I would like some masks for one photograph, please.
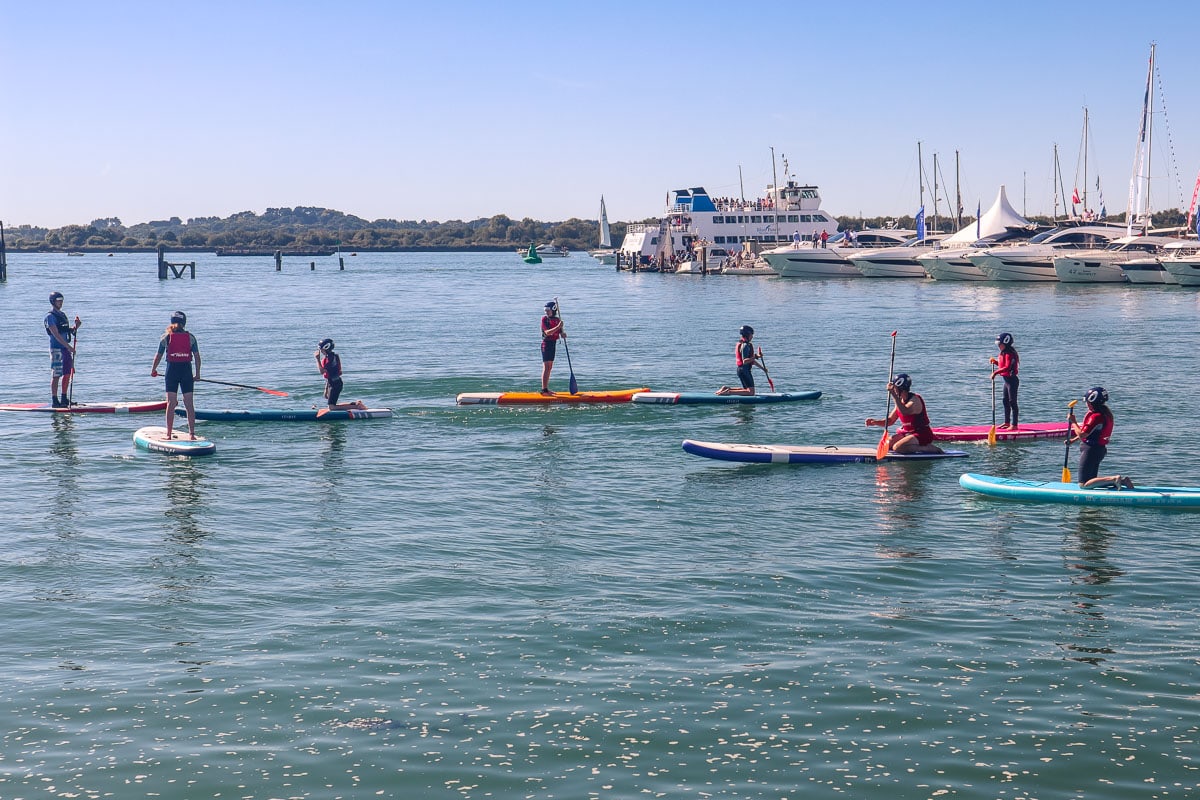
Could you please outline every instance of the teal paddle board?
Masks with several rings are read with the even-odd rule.
[[[1091,505],[1174,508],[1200,510],[1200,487],[1168,487],[1148,486],[1131,489],[1115,489],[1103,488],[1083,489],[1078,484],[1017,479],[967,473],[960,477],[960,487],[992,497],[1021,501]]]
[[[138,429],[133,435],[133,439],[136,445],[150,451],[176,455],[192,456],[212,454],[216,450],[215,443],[202,438],[194,440],[190,439],[187,431],[173,430],[171,437],[167,439],[165,427],[155,426],[149,426]]]
[[[632,399],[634,403],[671,405],[700,404],[758,404],[792,402],[818,399],[823,394],[819,390],[787,393],[764,393],[752,395],[720,395],[710,392],[641,392],[634,395]]]

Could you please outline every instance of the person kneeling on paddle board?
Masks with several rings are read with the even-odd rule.
[[[752,370],[755,365],[763,368],[756,358],[761,357],[761,349],[756,353],[752,344],[754,329],[748,325],[744,325],[739,330],[740,338],[735,347],[735,361],[737,369],[737,375],[741,383],[741,388],[723,386],[717,390],[716,395],[746,395],[751,396],[755,394],[755,387]]]
[[[1019,384],[1018,370],[1019,366],[1019,356],[1013,345],[1013,336],[1006,332],[998,335],[996,341],[999,351],[999,356],[990,358],[990,362],[995,368],[990,376],[993,381],[999,376],[1004,380],[1003,399],[1004,423],[998,428],[1009,430],[1018,430],[1018,419],[1019,409],[1017,399]]]
[[[169,325],[161,338],[151,371],[151,377],[158,377],[157,368],[162,358],[166,354],[167,367],[165,375],[165,387],[167,396],[166,419],[166,439],[171,440],[179,392],[182,391],[191,441],[196,440],[195,427],[195,413],[193,399],[194,381],[200,377],[201,359],[196,337],[186,330],[186,314],[180,310],[172,314]]]
[[[558,307],[556,301],[548,301],[543,308],[545,312],[540,322],[541,336],[541,351],[543,367],[541,381],[541,394],[546,395],[552,394],[549,389],[549,381],[556,353],[556,343],[559,338],[567,339],[562,321],[558,316]]]
[[[888,390],[895,404],[895,408],[887,420],[870,418],[866,419],[866,425],[885,427],[899,420],[902,426],[889,438],[889,451],[900,454],[933,453],[943,453],[942,449],[933,444],[934,436],[923,398],[918,394],[911,391],[912,381],[909,375],[900,372],[894,376],[888,386]]]
[[[1088,390],[1085,395],[1088,411],[1081,425],[1077,423],[1073,410],[1069,414],[1069,423],[1072,436],[1070,441],[1078,441],[1080,446],[1078,476],[1080,488],[1135,488],[1130,478],[1119,475],[1098,476],[1099,467],[1107,452],[1107,447],[1114,425],[1114,417],[1107,405],[1108,393],[1103,387],[1097,386]]]
[[[339,404],[338,400],[343,389],[342,370],[340,356],[334,350],[335,345],[332,339],[326,338],[318,342],[318,348],[314,353],[319,370],[326,381],[324,393],[327,403],[327,407],[316,412],[318,418],[332,410],[344,411],[353,410],[366,410],[366,405],[361,401],[356,401],[352,403]]]

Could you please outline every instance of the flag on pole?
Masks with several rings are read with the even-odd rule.
[[[918,240],[925,240],[925,208],[922,204],[916,216],[916,222],[917,236]]]
[[[1079,192],[1076,186],[1073,191],[1072,204],[1075,205],[1081,203]]]
[[[976,238],[978,239],[982,238],[981,235],[981,206],[978,200],[977,202],[976,223]]]

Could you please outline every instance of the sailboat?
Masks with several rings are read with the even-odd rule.
[[[598,260],[600,264],[611,265],[616,264],[616,251],[612,245],[610,228],[603,195],[600,201],[599,224],[599,249],[590,251],[590,255]]]
[[[927,253],[938,242],[947,235],[939,232],[927,232],[925,225],[925,191],[921,145],[918,141],[919,210],[916,217],[917,235],[900,246],[849,255],[850,262],[866,277],[913,278],[925,278],[926,274],[922,265],[916,260],[917,256]],[[935,153],[934,160],[934,183],[933,194],[934,200],[935,230],[937,226],[938,187],[937,182],[937,162]]]

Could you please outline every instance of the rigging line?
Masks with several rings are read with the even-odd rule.
[[[1175,151],[1175,147],[1167,114],[1167,109],[1165,93],[1161,76],[1161,72],[1156,63],[1155,70],[1158,87],[1163,123],[1166,129],[1166,133],[1169,155],[1170,169],[1174,174],[1177,186],[1179,205],[1182,208],[1184,193],[1182,182]]]

